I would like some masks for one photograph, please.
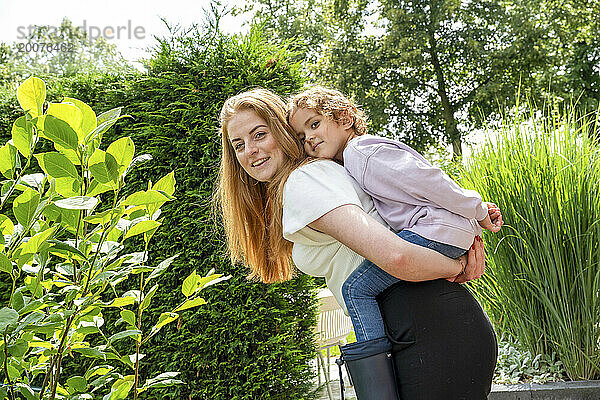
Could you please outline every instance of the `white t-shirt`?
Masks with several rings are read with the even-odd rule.
[[[312,229],[308,225],[328,212],[342,205],[353,204],[360,207],[381,223],[386,224],[377,213],[372,200],[348,174],[342,166],[330,160],[318,160],[300,167],[291,173],[284,187],[283,200],[283,234],[286,239],[294,243],[292,255],[296,267],[303,272],[316,277],[324,277],[329,288],[344,311],[347,312],[342,296],[341,289],[343,283],[354,269],[365,259],[330,236]]]

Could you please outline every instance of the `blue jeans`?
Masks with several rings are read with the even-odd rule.
[[[380,293],[400,280],[384,271],[369,260],[365,260],[359,266],[347,279],[342,286],[342,294],[355,331],[357,342],[361,342],[379,338],[386,336],[382,317],[376,298]],[[396,234],[408,242],[432,249],[450,258],[457,258],[466,253],[466,250],[450,245],[432,241],[410,231],[402,230]]]

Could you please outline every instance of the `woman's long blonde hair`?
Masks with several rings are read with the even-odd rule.
[[[293,277],[295,271],[291,258],[292,243],[283,238],[282,214],[283,210],[283,187],[290,173],[305,161],[302,145],[287,122],[287,104],[276,94],[268,90],[258,88],[241,93],[226,100],[220,114],[220,132],[222,140],[221,162],[218,181],[214,198],[223,220],[227,241],[227,246],[232,262],[241,262],[251,268],[250,278],[257,278],[266,283],[271,283],[287,280]],[[272,134],[283,150],[285,156],[283,165],[270,182],[260,182],[249,176],[240,165],[228,136],[228,123],[235,114],[242,110],[251,110],[265,120]]]

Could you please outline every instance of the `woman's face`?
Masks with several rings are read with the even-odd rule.
[[[243,169],[253,178],[261,182],[269,182],[282,166],[285,159],[285,154],[282,148],[273,135],[265,120],[252,110],[248,109],[244,109],[236,112],[234,116],[230,119],[227,127],[228,133],[228,137],[237,159]]]

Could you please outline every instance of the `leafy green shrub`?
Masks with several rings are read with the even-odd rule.
[[[149,242],[162,223],[160,206],[174,199],[175,181],[172,171],[144,190],[124,197],[125,177],[135,165],[150,158],[147,154],[134,158],[135,146],[128,136],[112,142],[104,151],[99,148],[104,134],[122,116],[120,107],[97,116],[88,105],[74,98],[66,98],[60,103],[46,103],[46,88],[43,80],[31,77],[18,87],[17,98],[25,114],[14,121],[11,140],[0,148],[0,172],[7,180],[2,182],[0,210],[10,202],[13,192],[21,192],[12,202],[12,218],[0,213],[0,272],[8,275],[12,283],[7,306],[0,308],[0,361],[5,385],[0,387],[0,398],[35,400],[41,398],[89,399],[104,392],[109,400],[125,399],[133,387],[133,398],[149,389],[183,383],[175,378],[177,372],[159,373],[141,386],[139,364],[141,346],[159,332],[162,327],[179,318],[178,312],[204,304],[198,293],[204,286],[229,278],[211,274],[201,279],[195,271],[184,280],[182,290],[185,300],[171,312],[161,314],[149,333],[142,330],[142,314],[150,305],[159,284],[147,289],[169,266],[175,257],[167,258],[156,266],[147,265]],[[75,355],[95,359],[82,374],[63,378],[62,361]],[[118,307],[125,330],[107,336],[103,309]],[[144,248],[142,252],[123,254],[123,242],[135,236],[143,238]],[[135,352],[130,355],[119,352],[114,343],[127,338],[135,340]],[[135,291],[119,284],[132,274],[140,283]],[[35,153],[39,140],[50,141],[55,151]],[[25,174],[34,158],[44,173]],[[104,193],[110,194],[108,205],[100,212],[100,196]],[[129,369],[127,376],[116,371],[119,366]],[[33,384],[39,384],[39,394],[34,391]],[[126,308],[136,303],[135,312]]]
[[[178,332],[163,330],[150,343],[157,350],[144,359],[146,370],[151,376],[155,370],[179,370],[188,385],[165,391],[161,398],[170,399],[184,398],[217,400],[244,399],[310,399],[315,374],[309,364],[315,353],[313,327],[316,323],[316,302],[312,278],[303,275],[287,283],[271,285],[248,281],[246,267],[231,265],[224,253],[224,235],[211,210],[211,200],[220,158],[220,138],[218,132],[218,114],[225,99],[251,87],[262,86],[283,94],[299,89],[302,81],[298,64],[293,63],[290,53],[267,44],[256,30],[244,37],[228,37],[212,31],[202,32],[194,30],[161,41],[158,52],[149,59],[149,75],[133,83],[129,111],[134,120],[123,125],[122,133],[132,137],[143,151],[151,154],[155,162],[143,165],[131,175],[130,181],[141,181],[146,177],[162,176],[167,171],[174,169],[180,191],[178,199],[165,205],[165,221],[149,249],[150,255],[180,253],[179,257],[161,278],[156,304],[173,305],[172,293],[177,281],[194,269],[205,271],[212,268],[233,276],[223,291],[208,293],[208,304],[183,320]]]
[[[534,357],[530,351],[524,350],[513,340],[507,334],[498,342],[498,357],[493,382],[499,384],[514,384],[528,382],[541,383],[559,381],[564,380],[565,374],[562,362],[558,360],[554,352],[550,355],[539,354]]]
[[[485,239],[489,263],[485,277],[472,286],[486,304],[498,326],[513,336],[532,354],[550,355],[555,351],[570,379],[600,379],[600,223],[600,151],[588,134],[599,130],[598,118],[577,119],[575,112],[562,112],[552,109],[548,117],[536,118],[534,114],[505,121],[495,143],[488,142],[471,158],[462,182],[481,193],[484,198],[495,202],[501,207],[506,224],[499,234],[487,235]]]

